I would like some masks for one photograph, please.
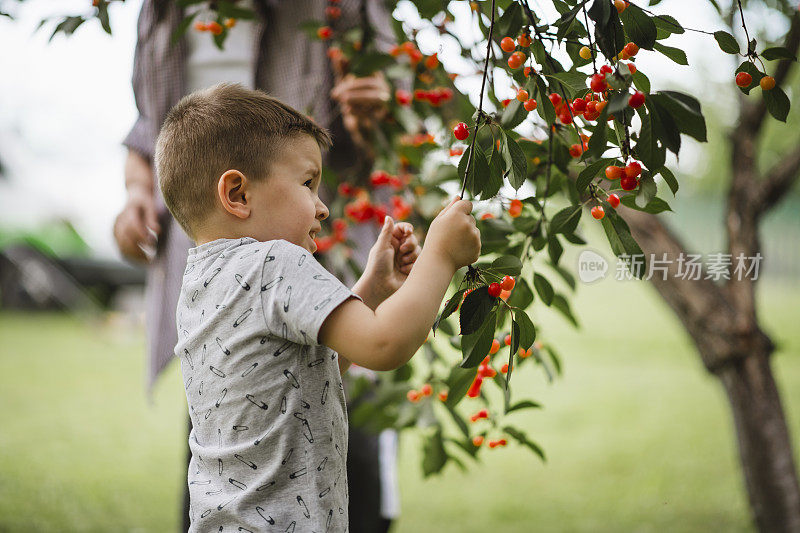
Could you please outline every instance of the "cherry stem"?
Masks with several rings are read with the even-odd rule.
[[[487,48],[479,100],[478,115],[476,119],[475,128],[469,154],[460,196],[463,200],[467,181],[472,163],[474,150],[479,127],[483,114],[482,108],[484,93],[488,71],[488,64],[491,53],[492,37],[495,20],[495,0],[492,0],[491,13],[491,19],[487,44]]]
[[[596,65],[596,56],[595,51],[593,43],[592,45],[591,32],[589,26],[587,11],[585,7],[585,3],[584,1],[582,8],[585,20],[587,32],[587,36],[589,41],[589,46],[591,54],[592,60],[593,70],[596,75],[598,71]]]

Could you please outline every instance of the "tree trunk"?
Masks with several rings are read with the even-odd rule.
[[[723,367],[717,374],[726,390],[732,409],[738,440],[738,444],[749,500],[758,529],[763,532],[800,532],[800,497],[790,437],[779,395],[770,365],[770,353],[760,346],[746,357]]]
[[[695,343],[706,370],[720,378],[728,396],[733,415],[745,484],[755,523],[761,532],[800,532],[800,494],[790,437],[779,395],[770,365],[774,344],[758,325],[752,299],[735,298],[739,291],[705,280],[702,274],[698,280],[682,279],[678,272],[676,258],[686,250],[678,240],[655,216],[620,207],[619,211],[629,224],[633,235],[647,258],[665,255],[670,261],[666,275],[651,277],[650,281],[676,314]]]

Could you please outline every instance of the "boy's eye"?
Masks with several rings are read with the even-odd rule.
[[[304,186],[311,187],[312,181],[314,180],[310,179],[304,183]]]

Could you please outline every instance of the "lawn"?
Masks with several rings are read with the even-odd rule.
[[[425,480],[421,479],[418,438],[409,434],[401,440],[400,473],[403,513],[394,532],[665,531],[752,531],[728,406],[721,386],[704,369],[680,326],[647,283],[606,281],[581,287],[573,304],[583,328],[575,331],[561,317],[538,310],[534,312],[542,340],[556,344],[564,362],[564,376],[550,385],[531,364],[513,376],[520,395],[524,389],[546,408],[517,414],[516,422],[546,450],[547,464],[517,446],[485,451],[482,464],[465,473],[449,465],[441,475]],[[177,365],[172,365],[155,390],[151,404],[143,393],[143,332],[120,321],[53,314],[4,314],[0,317],[0,531],[175,531],[184,476],[185,400]],[[761,318],[780,348],[773,362],[795,443],[800,442],[800,374],[799,287],[773,282],[760,286]]]

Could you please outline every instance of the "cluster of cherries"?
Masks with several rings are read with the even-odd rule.
[[[735,79],[737,86],[744,88],[749,87],[752,83],[752,75],[747,72],[740,72],[736,75]],[[774,88],[776,83],[774,77],[770,76],[763,76],[760,81],[759,84],[762,90],[768,91]]]
[[[337,20],[341,15],[341,10],[338,6],[339,0],[329,0],[329,5],[326,7],[325,12],[326,18],[330,21]],[[318,38],[324,41],[330,39],[333,35],[333,30],[328,24],[317,29],[317,34]]]
[[[196,21],[193,26],[196,31],[201,32],[209,32],[215,35],[219,35],[223,33],[223,25],[216,21],[211,21],[207,22],[201,21]],[[237,19],[233,18],[227,18],[224,22],[224,27],[229,29],[232,28],[236,25]]]

